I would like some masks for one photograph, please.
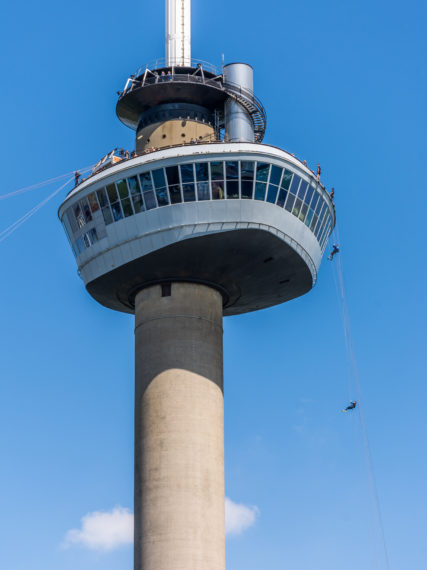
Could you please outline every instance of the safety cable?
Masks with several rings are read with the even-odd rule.
[[[340,303],[343,322],[344,334],[350,372],[349,377],[349,389],[350,395],[352,390],[351,380],[353,380],[357,396],[358,408],[358,415],[360,423],[362,438],[365,454],[366,466],[368,473],[368,478],[371,488],[372,498],[374,505],[378,522],[384,554],[386,569],[390,569],[389,562],[389,558],[385,535],[376,479],[373,464],[372,455],[367,430],[361,393],[361,387],[360,380],[352,336],[349,314],[346,299],[343,275],[342,258],[342,253],[334,258],[335,273],[334,276],[335,283],[338,284],[337,290]],[[335,231],[335,244],[341,244],[337,225]]]
[[[69,176],[73,175],[77,171],[72,171],[36,184],[21,188],[17,190],[10,192],[6,194],[0,194],[0,200],[4,200],[23,193],[51,184]],[[86,167],[82,169],[78,169],[78,172],[84,173],[92,169],[93,165]]]
[[[13,233],[39,210],[48,202],[69,184],[74,178],[74,177],[69,178],[66,182],[47,197],[20,218],[13,223],[4,230],[0,232],[0,243],[3,241]]]

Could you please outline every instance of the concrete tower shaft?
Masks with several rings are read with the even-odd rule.
[[[166,66],[181,66],[183,67],[191,65],[191,0],[166,0]]]
[[[184,283],[173,283],[166,285],[155,285],[142,290],[136,296],[135,319],[136,394],[135,403],[135,570],[225,570],[225,560],[223,401],[222,298],[217,291],[203,285]]]

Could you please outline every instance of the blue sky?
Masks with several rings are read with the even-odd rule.
[[[320,161],[326,186],[335,186],[343,272],[366,419],[391,569],[424,570],[427,553],[426,429],[425,412],[425,291],[426,131],[426,3],[420,0],[399,3],[380,0],[275,2],[193,0],[193,56],[213,63],[247,61],[255,68],[255,90],[269,113],[266,142],[293,152],[314,167]],[[119,513],[124,527],[133,501],[133,318],[99,307],[86,293],[56,213],[63,191],[0,245],[2,265],[1,293],[0,424],[0,568],[15,570],[121,570],[132,567],[132,548],[129,544],[105,551],[70,541],[69,530],[82,529],[82,517],[93,512]],[[339,413],[349,399],[348,362],[332,264],[324,260],[315,289],[304,297],[267,311],[225,319],[226,489],[232,502],[247,506],[248,529],[227,539],[227,570],[283,569],[350,570],[386,570],[371,499],[357,415]],[[112,147],[133,148],[133,134],[115,118],[116,92],[137,67],[164,54],[164,2],[120,4],[97,0],[64,4],[43,0],[35,4],[10,3],[1,12],[1,125],[2,194],[93,164]],[[0,232],[60,186],[60,182],[0,202]]]

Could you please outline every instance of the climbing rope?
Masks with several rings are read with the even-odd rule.
[[[352,336],[349,314],[346,299],[343,275],[342,256],[341,254],[334,257],[334,279],[340,303],[349,369],[348,379],[349,399],[352,400],[352,393],[356,392],[356,397],[358,404],[358,414],[360,425],[366,465],[368,480],[371,490],[371,499],[373,507],[373,511],[376,513],[384,556],[385,568],[389,570],[389,558],[384,529],[377,485],[373,464],[372,455],[367,430],[361,393],[361,387],[358,369]],[[337,225],[334,232],[335,243],[341,244]],[[376,528],[373,523],[371,528]],[[376,555],[377,563],[378,568],[378,559]],[[375,539],[375,530],[373,534]]]
[[[6,239],[28,220],[48,202],[69,184],[74,178],[74,177],[69,178],[66,182],[47,197],[20,218],[14,222],[4,230],[0,232],[0,243]]]

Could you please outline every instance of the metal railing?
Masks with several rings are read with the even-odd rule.
[[[160,74],[155,70],[146,69],[142,76],[131,76],[126,83],[123,92],[120,93],[120,99],[135,90],[152,85],[171,82],[176,83],[186,83],[201,84],[224,92],[243,106],[252,118],[254,125],[255,141],[262,142],[265,133],[267,120],[266,112],[260,100],[250,91],[242,88],[240,85],[229,82],[224,82],[222,74],[212,78],[206,77],[203,73],[203,68],[199,67],[194,73],[185,73],[185,68],[170,68],[170,72],[162,71]]]
[[[219,70],[212,64],[203,60],[195,59],[188,60],[185,65],[182,65],[182,59],[177,59],[172,63],[164,58],[159,58],[154,60],[139,68],[135,74],[135,77],[138,77],[144,74],[147,69],[151,71],[175,68],[194,68],[192,69],[202,68],[208,72],[215,75],[219,75]]]

